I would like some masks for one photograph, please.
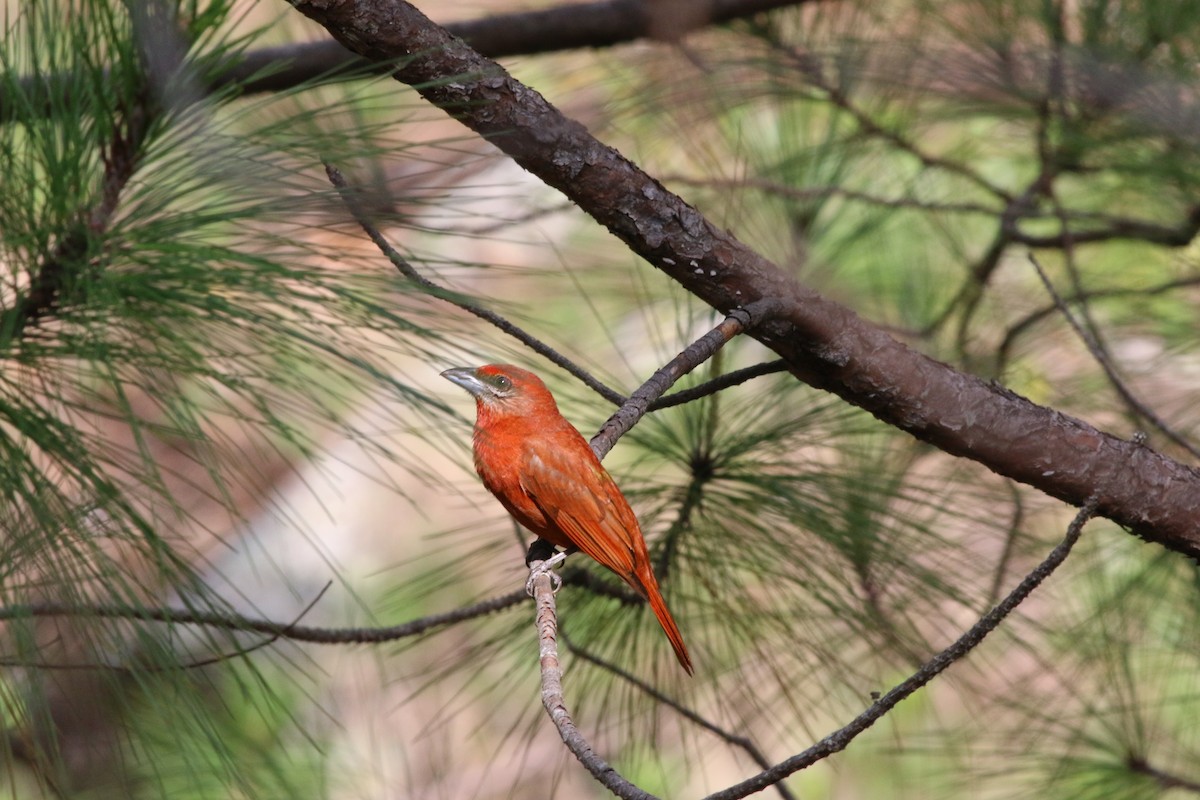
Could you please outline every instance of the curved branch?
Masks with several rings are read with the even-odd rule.
[[[948,453],[978,461],[986,467],[1077,506],[1097,492],[1099,513],[1147,539],[1200,559],[1200,472],[1141,445],[1106,434],[1082,421],[1034,403],[1004,388],[919,354],[848,309],[817,293],[710,221],[623,156],[593,138],[581,124],[566,117],[539,95],[400,0],[289,0],[295,8],[325,26],[339,40],[369,59],[405,60],[393,74],[491,142],[548,185],[557,188],[649,262],[723,314],[762,298],[773,298],[785,306],[782,316],[751,333],[783,358],[794,375],[815,387],[827,390]]]
[[[376,246],[401,274],[433,296],[443,300],[489,323],[565,370],[604,398],[618,405],[625,401],[622,395],[604,384],[584,369],[550,346],[497,313],[474,303],[424,277],[387,240],[372,222],[338,168],[330,164],[325,164],[326,173],[353,217]]]
[[[952,644],[929,660],[914,674],[879,698],[866,710],[844,727],[829,735],[808,749],[743,782],[708,796],[705,800],[736,800],[763,789],[794,773],[846,748],[854,738],[865,731],[900,703],[968,653],[979,644],[1039,585],[1064,561],[1077,541],[1085,524],[1096,511],[1096,499],[1086,501],[1069,526],[1063,541],[998,604]]]
[[[1096,333],[1085,328],[1070,310],[1033,253],[1029,253],[1028,257],[1040,280],[1068,325],[1080,339],[1107,378],[1110,385],[1131,411],[1147,422],[1170,440],[1195,457],[1200,458],[1200,449],[1173,429],[1149,406],[1133,393],[1122,377],[1118,374],[1110,356],[1098,340]],[[1068,245],[1068,254],[1072,251]]]
[[[685,404],[716,393],[748,381],[754,378],[787,371],[787,365],[781,360],[761,363],[720,375],[692,388],[665,395],[650,403],[648,410],[653,411]]]
[[[271,637],[318,644],[363,644],[388,642],[428,632],[434,629],[497,612],[527,601],[528,597],[522,589],[512,592],[449,611],[430,615],[393,626],[338,628],[317,627],[270,621],[214,612],[201,612],[179,609],[165,609],[115,605],[84,606],[55,603],[42,603],[0,607],[0,621],[37,617],[90,617],[204,626],[239,632],[265,633]]]
[[[649,0],[600,0],[534,11],[498,14],[478,19],[446,23],[446,29],[491,58],[546,53],[575,49],[608,47],[647,38],[673,39],[682,36],[688,28],[720,24],[776,9],[803,4],[813,0],[707,0],[690,0],[693,12],[682,20],[676,17],[665,20]],[[243,95],[283,92],[308,83],[356,79],[368,74],[388,74],[394,67],[365,59],[335,41],[326,40],[259,49],[236,55],[214,68],[207,79],[207,91],[212,93],[231,88]],[[21,81],[21,91],[27,102],[19,103],[0,95],[0,123],[9,122],[29,108],[49,109],[71,90],[71,83],[63,74],[29,76]]]

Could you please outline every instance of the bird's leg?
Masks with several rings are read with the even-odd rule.
[[[564,552],[555,553],[552,545],[550,545],[548,557],[540,558],[536,557],[547,553],[545,548],[536,548],[540,544],[550,544],[540,539],[531,546],[527,563],[530,568],[530,574],[526,584],[526,591],[532,597],[534,593],[534,580],[543,573],[550,575],[553,590],[556,594],[562,585],[562,578],[552,570],[565,561],[568,553]]]
[[[534,562],[549,560],[557,551],[556,546],[546,539],[536,538],[529,546],[525,560],[527,567],[532,567]]]

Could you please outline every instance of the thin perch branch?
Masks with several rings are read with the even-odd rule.
[[[627,800],[655,800],[655,797],[629,782],[595,752],[591,745],[575,726],[566,705],[562,685],[562,671],[558,656],[556,607],[550,574],[537,568],[546,563],[536,561],[530,564],[531,574],[537,573],[533,580],[539,648],[543,705],[566,745],[581,763],[599,782],[616,795]]]

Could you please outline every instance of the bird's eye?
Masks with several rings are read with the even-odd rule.
[[[497,389],[503,391],[507,391],[512,388],[512,381],[507,377],[503,375],[497,375],[493,382]]]

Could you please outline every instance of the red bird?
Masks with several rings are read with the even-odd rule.
[[[694,668],[680,632],[665,604],[651,568],[648,551],[637,518],[611,476],[605,470],[582,435],[560,413],[552,395],[538,376],[513,365],[489,365],[476,368],[454,368],[440,374],[474,395],[478,415],[473,437],[475,466],[486,487],[519,523],[541,538],[569,552],[579,550],[614,572],[639,594],[646,599],[670,641],[679,662],[690,675]]]

